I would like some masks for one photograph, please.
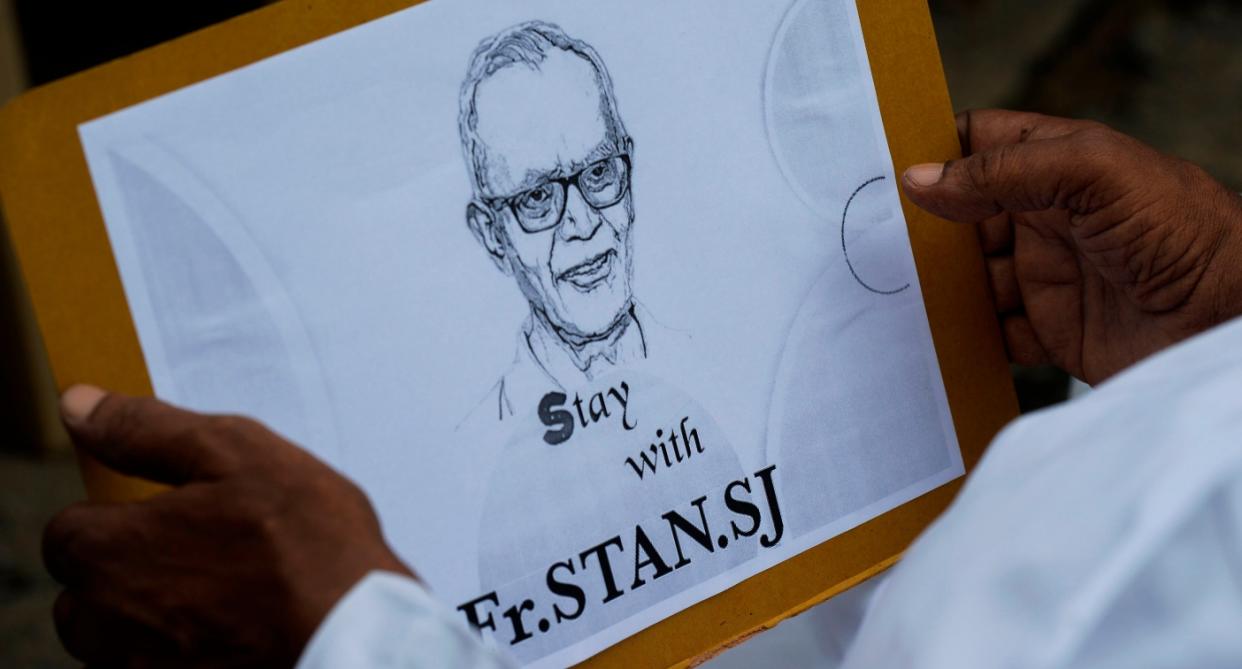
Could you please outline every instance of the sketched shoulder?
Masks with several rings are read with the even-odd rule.
[[[521,351],[518,351],[513,362],[459,424],[456,429],[460,431],[468,426],[503,421],[512,417],[515,413],[514,404],[508,389],[508,380],[516,374],[523,367],[521,359]]]
[[[519,413],[532,413],[537,410],[537,401],[549,392],[570,390],[569,386],[561,382],[553,371],[545,367],[544,358],[532,346],[529,339],[519,330],[512,362],[457,427],[458,432],[468,425],[486,425],[509,420]],[[655,317],[639,303],[634,305],[628,348],[618,351],[611,363],[601,374],[620,372],[642,366],[645,372],[659,374],[658,368],[664,360],[681,357],[693,343],[693,337],[688,331],[671,327]],[[579,382],[589,382],[591,377],[579,377]]]

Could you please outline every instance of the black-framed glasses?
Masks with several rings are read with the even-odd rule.
[[[486,200],[487,204],[494,209],[510,208],[522,229],[529,234],[541,232],[557,227],[563,218],[567,202],[568,188],[572,185],[576,187],[586,203],[597,210],[613,206],[620,202],[629,191],[631,166],[629,154],[621,153],[590,164],[580,171],[565,177],[550,179],[533,188],[511,196]]]

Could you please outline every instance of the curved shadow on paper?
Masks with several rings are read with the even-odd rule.
[[[925,312],[916,290],[879,291],[875,287],[912,285],[914,271],[892,184],[873,180],[872,185],[857,191],[850,210],[848,235],[850,265],[845,257],[835,258],[810,288],[793,321],[778,364],[767,421],[767,456],[770,463],[798,463],[784,468],[785,495],[803,501],[789,509],[789,530],[797,535],[868,506],[954,466],[949,450],[951,443],[942,420],[938,371],[925,331]],[[866,282],[859,278],[853,268],[866,269]]]
[[[870,86],[865,62],[860,62],[854,46],[846,3],[833,0],[795,0],[787,11],[772,41],[762,85],[764,123],[770,150],[782,177],[798,199],[823,221],[835,221],[841,216],[841,188],[856,186],[861,176],[885,171],[870,112]],[[858,156],[870,157],[860,163]]]
[[[798,464],[784,467],[784,496],[801,501],[789,509],[787,523],[794,537],[861,509],[949,468],[951,464],[928,363],[921,348],[905,346],[899,333],[922,311],[919,303],[875,297],[894,306],[868,311],[862,306],[843,309],[832,301],[842,286],[826,272],[797,317],[778,369],[768,421],[768,452],[770,462]]]
[[[851,245],[864,234],[867,226],[886,223],[904,224],[900,216],[874,216],[858,209],[873,209],[877,198],[887,197],[890,189],[875,185],[887,179],[888,161],[876,139],[878,131],[871,116],[871,92],[865,64],[855,52],[846,3],[829,0],[795,0],[786,12],[770,48],[763,84],[764,121],[770,150],[783,179],[798,199],[824,223],[840,221],[840,242],[846,268],[860,286],[873,293],[891,296],[911,288],[910,282],[880,283],[872,275],[874,262],[892,264],[891,259],[877,257],[865,249],[859,251]],[[865,175],[880,175],[864,181]]]
[[[174,156],[150,143],[110,151],[109,155],[126,205],[131,239],[143,280],[139,286],[126,285],[130,304],[143,299],[154,331],[139,332],[155,391],[166,399],[208,412],[242,412],[256,417],[329,460],[338,456],[338,438],[321,366],[296,309],[270,264],[230,208]]]

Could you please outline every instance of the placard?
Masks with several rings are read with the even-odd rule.
[[[374,500],[391,542],[441,596],[523,663],[562,665],[594,656],[601,662],[690,660],[885,567],[937,512],[1014,405],[973,233],[904,207],[895,180],[904,165],[953,156],[953,131],[925,6],[836,1],[601,5],[438,0],[393,14],[403,3],[282,4],[30,94],[6,110],[0,133],[0,191],[60,382],[89,381],[206,410],[254,414],[360,482]],[[91,493],[111,497],[142,492],[87,463]],[[39,228],[52,215],[72,223]]]

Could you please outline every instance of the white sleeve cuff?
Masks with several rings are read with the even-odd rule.
[[[309,641],[296,669],[337,669],[344,667],[363,669],[403,669],[451,667],[482,669],[510,668],[510,662],[488,645],[462,621],[435,600],[412,578],[375,570],[358,583],[335,606]]]

